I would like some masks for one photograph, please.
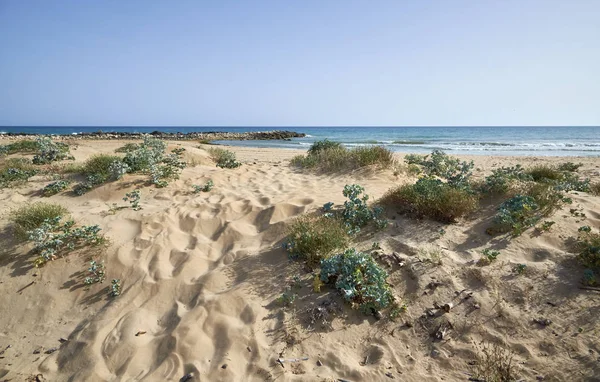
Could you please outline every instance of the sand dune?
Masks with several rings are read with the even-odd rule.
[[[515,352],[517,365],[524,380],[595,380],[600,377],[598,331],[600,293],[578,289],[581,270],[565,241],[583,224],[600,227],[600,198],[582,193],[572,196],[574,203],[555,214],[553,232],[535,236],[530,232],[511,240],[489,237],[484,231],[493,211],[485,208],[474,218],[444,227],[446,234],[439,239],[439,223],[412,220],[388,211],[392,224],[384,231],[365,237],[358,246],[366,249],[376,240],[384,253],[396,252],[408,260],[402,269],[393,263],[388,270],[395,294],[408,304],[408,311],[396,322],[385,319],[378,321],[342,304],[334,291],[312,294],[309,275],[300,264],[289,261],[281,246],[287,224],[293,217],[315,210],[326,202],[343,203],[343,185],[360,182],[374,199],[382,196],[390,187],[410,180],[408,175],[396,175],[390,170],[328,176],[297,172],[287,164],[293,150],[233,148],[244,165],[233,170],[215,168],[204,151],[185,141],[187,159],[201,164],[185,169],[181,178],[164,189],[142,187],[141,211],[125,209],[108,214],[112,202],[123,205],[122,196],[140,185],[141,177],[129,176],[118,182],[106,184],[81,197],[59,194],[48,199],[68,207],[74,219],[82,224],[99,224],[111,243],[97,258],[105,260],[109,279],[122,279],[124,293],[116,299],[108,298],[106,282],[86,290],[82,281],[91,253],[79,253],[49,263],[41,269],[32,268],[27,247],[11,241],[6,215],[10,209],[41,198],[34,193],[49,182],[41,178],[21,188],[0,190],[2,241],[0,276],[1,284],[0,348],[0,377],[4,380],[22,380],[41,373],[47,381],[177,381],[191,372],[195,381],[321,381],[342,379],[352,381],[441,381],[466,380],[470,360],[475,359],[476,343],[482,340],[506,343]],[[558,162],[562,159],[474,157],[482,175],[498,165]],[[341,312],[328,328],[310,323],[308,309],[324,302],[329,302]],[[296,274],[304,283],[295,309],[283,309],[275,301]],[[112,152],[120,142],[81,142],[74,153],[78,162],[97,152]],[[476,266],[482,248],[498,248],[502,253],[500,260],[487,267]],[[452,313],[429,319],[422,316],[433,304],[453,301]],[[584,157],[581,172],[598,180],[600,159]],[[210,178],[216,186],[208,193],[192,194],[192,184],[204,184]],[[430,335],[444,325],[452,329],[443,341],[434,341]],[[441,251],[441,266],[422,258],[429,251]],[[519,277],[510,270],[516,263],[527,263],[527,274]],[[541,316],[552,320],[552,325],[543,329],[531,321]],[[587,215],[582,223],[568,212],[575,207]],[[277,364],[277,358],[309,358],[305,361]],[[473,296],[465,300],[463,290],[473,291]]]

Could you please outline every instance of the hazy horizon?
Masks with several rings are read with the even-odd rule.
[[[596,126],[600,125],[600,26],[596,16],[600,11],[600,2],[582,0],[569,2],[549,0],[513,1],[384,1],[373,3],[346,1],[286,3],[271,1],[239,4],[229,1],[206,3],[187,0],[171,3],[156,1],[100,2],[60,1],[32,3],[14,0],[0,1],[0,126],[55,126],[308,127],[348,126],[399,127]]]

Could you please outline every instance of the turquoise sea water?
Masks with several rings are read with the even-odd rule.
[[[51,134],[72,134],[102,130],[106,132],[112,131],[149,132],[155,131],[174,132],[187,132],[230,131],[239,132],[250,131],[289,130],[306,133],[307,137],[294,139],[287,141],[227,141],[221,142],[232,145],[254,147],[270,147],[306,149],[315,141],[325,138],[343,143],[349,147],[374,144],[383,145],[394,151],[422,153],[438,149],[454,154],[573,156],[600,156],[600,126],[530,127],[325,127],[279,127],[275,126],[263,127],[144,127],[32,127],[0,127],[0,132],[17,132]]]

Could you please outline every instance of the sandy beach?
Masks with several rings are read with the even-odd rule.
[[[344,204],[343,187],[348,184],[361,184],[374,201],[394,187],[418,179],[403,169],[366,169],[332,175],[302,171],[289,165],[292,157],[306,151],[219,146],[235,152],[242,166],[235,169],[216,168],[205,146],[192,141],[170,142],[168,148],[185,147],[184,159],[188,164],[180,178],[162,189],[147,185],[144,176],[127,174],[122,180],[101,185],[80,197],[65,192],[43,199],[39,192],[52,179],[38,174],[21,187],[0,189],[0,307],[0,380],[14,381],[179,381],[189,374],[192,381],[465,381],[483,343],[502,343],[514,353],[513,365],[524,381],[592,381],[600,379],[599,291],[580,288],[582,269],[570,244],[582,224],[600,228],[600,197],[583,192],[569,193],[573,201],[547,219],[555,221],[552,231],[537,235],[532,228],[517,238],[491,237],[485,232],[497,205],[486,201],[476,213],[451,225],[407,217],[387,209],[388,228],[358,237],[353,246],[367,252],[376,241],[382,254],[396,254],[407,261],[385,265],[394,294],[407,308],[396,320],[374,318],[348,306],[331,287],[314,294],[311,273],[299,262],[290,260],[282,246],[287,226],[295,217],[320,210],[324,203]],[[14,240],[9,221],[10,211],[39,200],[63,205],[78,224],[98,225],[109,242],[99,253],[83,250],[34,268],[29,245]],[[600,180],[600,158],[465,156],[459,158],[475,161],[474,178],[482,178],[497,167],[570,162],[582,163],[579,174],[596,182]],[[126,141],[79,140],[70,148],[77,164],[98,153],[112,153]],[[309,311],[326,300],[335,302],[341,309],[328,326],[311,324]],[[108,281],[86,288],[82,281],[91,258],[104,262]],[[277,301],[288,285],[299,280],[298,297],[292,307],[283,307]],[[125,208],[111,211],[111,205],[126,206],[123,195],[137,188],[141,191],[140,211]],[[476,264],[483,249],[492,247],[502,252],[497,261],[485,267]],[[454,305],[448,313],[430,318],[427,310],[445,302]],[[121,279],[122,294],[110,299],[107,292],[111,279]],[[212,179],[214,187],[210,192],[192,193],[192,186]],[[528,272],[518,276],[512,271],[516,264],[525,264]],[[535,322],[542,318],[552,323],[545,326]],[[444,327],[442,339],[434,337]],[[402,164],[403,154],[395,154]]]

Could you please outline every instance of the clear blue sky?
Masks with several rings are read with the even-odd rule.
[[[376,1],[280,1],[119,1],[0,0],[0,125],[222,125],[289,126],[312,125],[600,125],[600,0],[554,0]]]

